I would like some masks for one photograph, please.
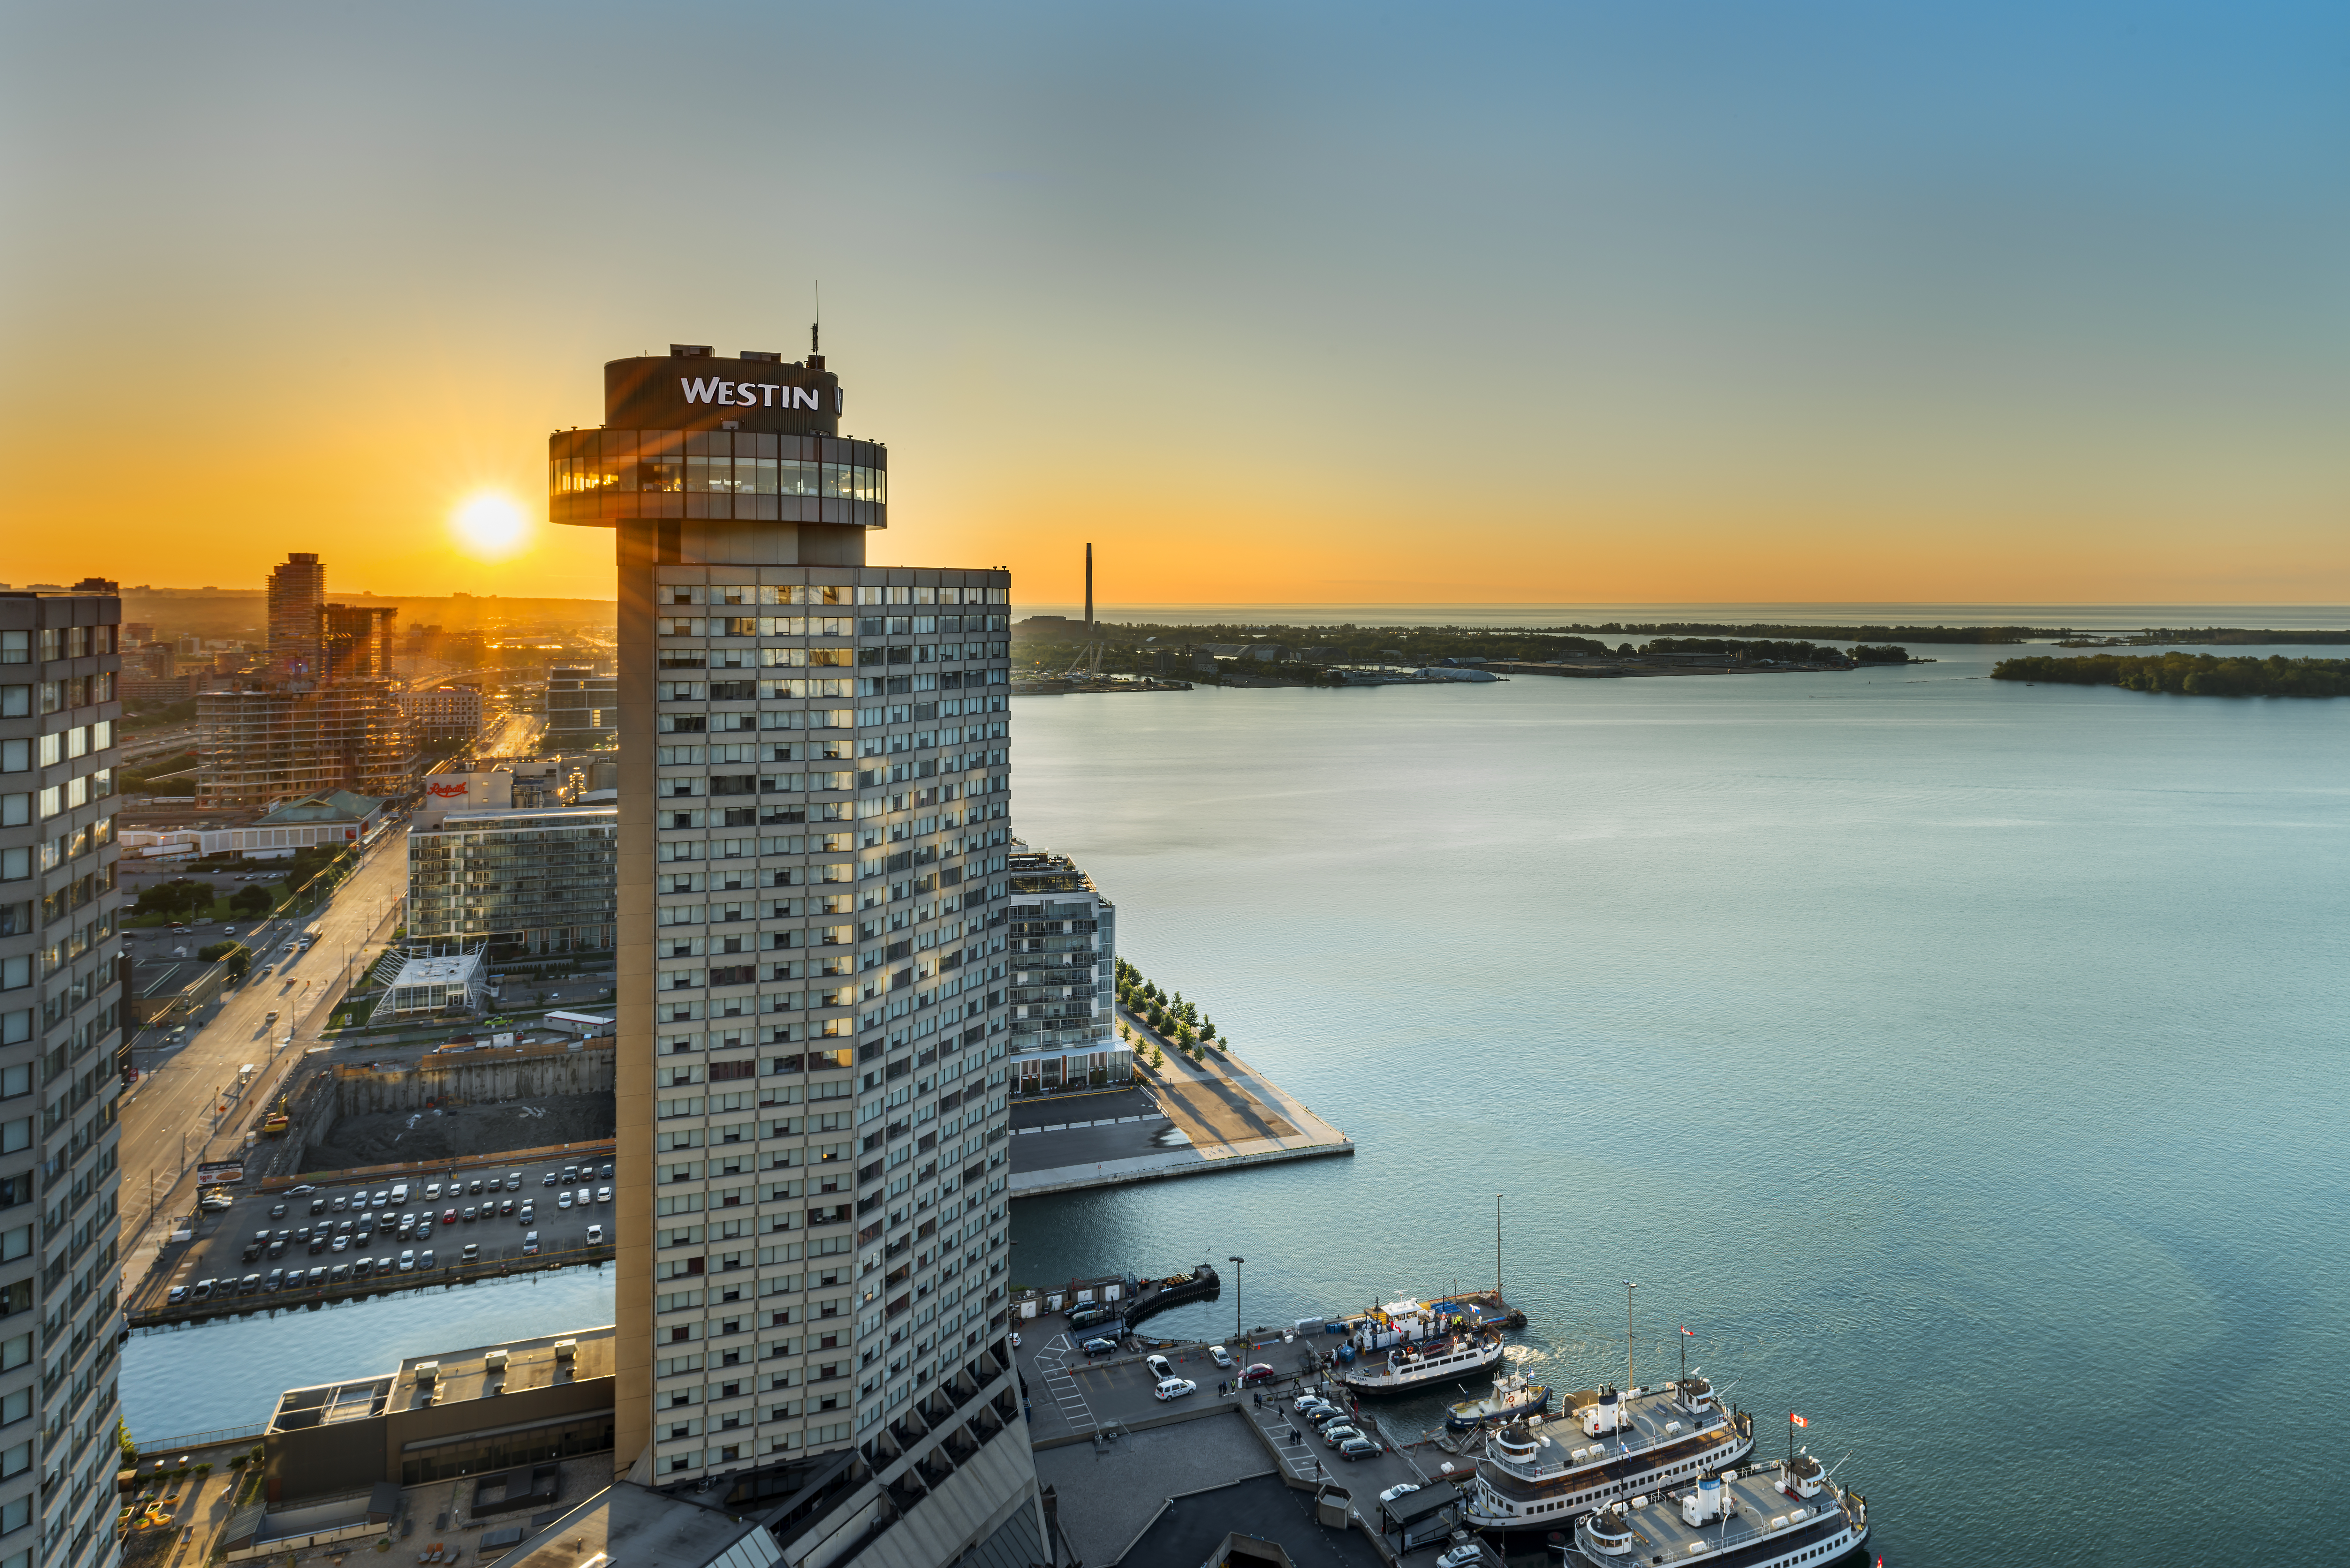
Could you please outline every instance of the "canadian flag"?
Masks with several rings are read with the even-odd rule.
[[[1797,1427],[1807,1428],[1808,1422],[1806,1418],[1791,1412],[1790,1419],[1792,1424]]]

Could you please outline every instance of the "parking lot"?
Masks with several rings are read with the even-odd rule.
[[[428,1167],[396,1179],[378,1172],[362,1186],[340,1179],[234,1197],[171,1267],[168,1278],[137,1310],[197,1316],[210,1303],[235,1299],[240,1308],[330,1299],[496,1266],[540,1266],[597,1250],[608,1256],[613,1241],[612,1162],[608,1147],[563,1161],[515,1163],[473,1161],[451,1168]]]
[[[1087,1331],[1067,1329],[1065,1315],[1024,1320],[1014,1356],[1021,1370],[1033,1443],[1039,1449],[1101,1438],[1120,1429],[1235,1409],[1254,1422],[1290,1475],[1304,1482],[1332,1479],[1349,1488],[1359,1511],[1376,1520],[1378,1493],[1398,1484],[1424,1484],[1449,1456],[1435,1454],[1425,1470],[1417,1453],[1393,1446],[1398,1436],[1378,1420],[1378,1403],[1358,1404],[1346,1390],[1325,1382],[1315,1366],[1312,1345],[1272,1335],[1251,1346],[1234,1340],[1229,1346],[1233,1366],[1219,1366],[1206,1343],[1126,1336],[1114,1353],[1087,1355]],[[1344,1454],[1326,1430],[1296,1409],[1296,1401],[1307,1393],[1324,1395],[1348,1413],[1338,1422],[1355,1427],[1379,1451],[1361,1457]],[[1156,1397],[1160,1374],[1148,1357],[1164,1355],[1170,1374],[1197,1384],[1196,1391],[1162,1401]],[[1271,1382],[1243,1386],[1244,1369],[1256,1364],[1273,1368]],[[1463,1474],[1471,1467],[1455,1460]]]

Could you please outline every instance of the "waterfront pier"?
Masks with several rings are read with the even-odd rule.
[[[1259,1071],[1232,1054],[1211,1050],[1204,1066],[1166,1047],[1164,1066],[1139,1071],[1133,1087],[1014,1100],[1013,1112],[1011,1197],[1019,1198],[1237,1169],[1280,1161],[1354,1154],[1354,1143]],[[1153,1037],[1137,1023],[1146,1048]]]

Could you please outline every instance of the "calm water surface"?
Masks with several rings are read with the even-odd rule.
[[[1493,1196],[1506,1192],[1505,1285],[1532,1318],[1523,1354],[1541,1376],[1575,1388],[1625,1372],[1625,1279],[1638,1279],[1638,1376],[1670,1372],[1678,1333],[1776,1452],[1789,1409],[1811,1417],[1804,1439],[1876,1503],[1877,1547],[1891,1564],[2138,1561],[2222,1522],[2232,1548],[2276,1563],[2343,1560],[2322,1510],[2228,1506],[2241,1493],[2314,1499],[2345,1392],[2345,904],[2350,861],[2350,704],[2229,701],[1988,683],[1991,650],[1936,649],[1940,663],[1866,673],[1037,699],[1014,704],[1018,821],[1032,842],[1075,855],[1119,904],[1125,955],[1203,1004],[1247,1057],[1357,1139],[1357,1158],[1019,1204],[1014,1270],[1026,1282],[1239,1255],[1246,1320],[1268,1324],[1492,1278]],[[385,1367],[400,1355],[610,1320],[609,1273],[136,1337],[126,1351],[124,1397],[135,1430],[155,1435],[263,1418],[279,1387]],[[1220,1336],[1233,1326],[1231,1291],[1168,1323]]]
[[[2314,1498],[2345,1394],[2345,891],[2350,866],[2350,705],[2178,699],[1988,682],[1989,650],[1933,649],[1940,662],[1873,673],[1514,682],[1480,687],[1063,697],[1017,703],[1020,819],[1034,840],[1076,856],[1121,905],[1121,947],[1148,974],[1201,1002],[1246,1056],[1357,1138],[1357,1158],[1019,1204],[1015,1272],[1031,1283],[1126,1265],[1148,1272],[1239,1253],[1246,1321],[1270,1324],[1492,1277],[1493,1195],[1506,1192],[1504,1271],[1534,1370],[1571,1388],[1625,1375],[1625,1280],[1638,1280],[1638,1376],[1671,1372],[1679,1324],[1696,1330],[1690,1356],[1757,1417],[1758,1449],[1783,1450],[1789,1410],[1811,1418],[1804,1438],[1877,1505],[1877,1546],[1889,1563],[2141,1561],[2225,1516],[2231,1547],[2273,1563],[2344,1561],[2335,1531],[2306,1509],[2229,1510],[2232,1492]],[[1231,1292],[1173,1320],[1202,1334],[1233,1328]]]

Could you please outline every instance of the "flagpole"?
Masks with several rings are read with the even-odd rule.
[[[1623,1397],[1627,1402],[1637,1381],[1634,1370],[1633,1324],[1632,1292],[1637,1291],[1637,1282],[1625,1281],[1627,1291],[1627,1379]]]

